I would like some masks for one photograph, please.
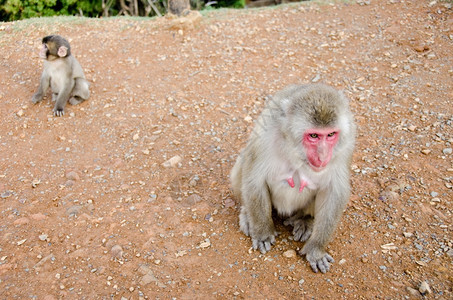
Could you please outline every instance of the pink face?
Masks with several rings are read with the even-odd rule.
[[[321,171],[329,162],[332,156],[333,149],[338,141],[339,135],[339,129],[335,128],[325,128],[321,129],[316,128],[312,129],[308,129],[304,134],[302,143],[306,151],[307,158],[311,168],[315,171]]]

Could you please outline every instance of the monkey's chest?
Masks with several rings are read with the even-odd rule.
[[[269,183],[270,187],[272,204],[279,214],[283,216],[290,216],[295,212],[300,210],[304,210],[308,209],[310,204],[314,198],[316,194],[316,189],[313,189],[306,187],[301,190],[299,184],[296,180],[294,187],[284,180],[280,180]]]

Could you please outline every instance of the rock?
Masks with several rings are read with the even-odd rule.
[[[203,200],[202,199],[198,194],[193,194],[189,196],[188,196],[184,202],[183,200],[183,205],[187,207],[189,207],[193,206],[199,202]]]
[[[75,205],[70,207],[66,210],[66,214],[71,217],[76,215],[80,214],[80,212],[82,208],[83,207],[79,205]]]
[[[178,165],[182,160],[182,158],[178,155],[171,158],[162,164],[163,167],[168,168],[174,167]]]
[[[283,256],[287,258],[292,258],[297,256],[295,255],[297,255],[295,250],[291,249],[286,251],[283,254]]]
[[[442,150],[442,151],[444,155],[448,155],[452,154],[453,150],[452,148],[446,148]]]
[[[225,208],[234,207],[236,204],[234,200],[230,198],[228,198],[224,200],[224,204]]]
[[[36,269],[40,267],[48,261],[50,260],[54,260],[55,258],[53,254],[50,254],[40,260],[37,264],[35,264],[33,268]]]
[[[415,297],[419,297],[420,295],[419,291],[418,291],[415,289],[411,287],[406,287],[406,289],[408,292],[410,294]]]
[[[152,282],[155,282],[156,285],[161,288],[165,288],[167,286],[159,282],[159,280],[154,276],[153,272],[149,267],[145,265],[141,265],[138,270],[140,273],[144,275],[141,279],[140,282],[141,285],[146,285]]]
[[[423,295],[432,293],[432,292],[427,282],[425,281],[421,282],[421,283],[419,287],[419,292]]]
[[[44,214],[40,213],[35,213],[37,214],[33,214],[29,217],[31,217],[31,219],[38,221],[39,221],[43,220],[47,218]]]
[[[67,173],[66,174],[66,179],[74,181],[78,181],[79,180],[79,176],[75,171],[71,171]]]
[[[20,218],[14,221],[13,224],[17,226],[24,225],[29,223],[29,219],[25,217],[21,217],[23,218]]]
[[[119,245],[115,245],[111,248],[110,252],[113,258],[118,259],[122,259],[123,251],[122,247]]]

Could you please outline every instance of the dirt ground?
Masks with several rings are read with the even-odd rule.
[[[200,20],[114,18],[110,19],[50,18],[0,24],[1,63],[0,68],[0,299],[324,299],[453,299],[452,187],[453,183],[453,14],[451,1],[372,0],[329,3],[301,3],[254,10],[222,10],[205,13]],[[358,126],[357,144],[352,167],[352,196],[329,250],[335,261],[328,274],[313,273],[305,259],[294,254],[303,244],[292,240],[290,228],[277,221],[280,234],[272,250],[264,255],[250,249],[251,241],[238,228],[238,201],[230,193],[229,172],[268,96],[290,83],[324,82],[343,90],[349,98]],[[35,106],[31,102],[43,65],[38,53],[42,36],[57,33],[67,37],[91,84],[92,98],[78,106],[68,105],[64,117],[53,117],[50,97]],[[164,164],[172,158],[170,167]]]

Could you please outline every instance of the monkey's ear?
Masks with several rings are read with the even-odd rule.
[[[60,48],[59,48],[57,53],[59,57],[64,57],[68,54],[67,53],[68,48],[64,46],[60,46]]]

